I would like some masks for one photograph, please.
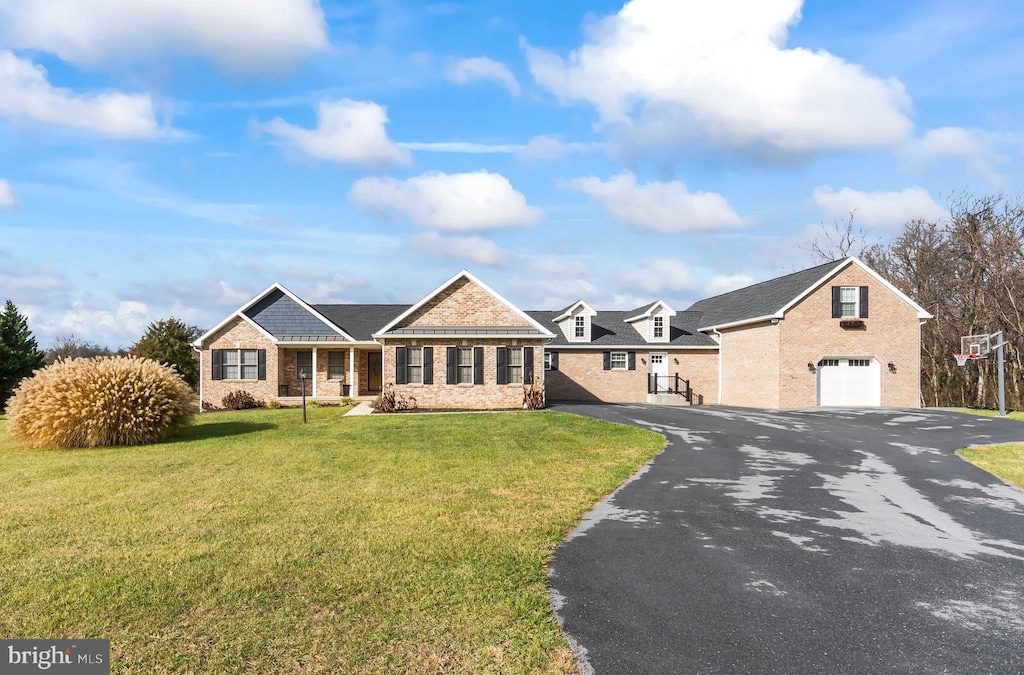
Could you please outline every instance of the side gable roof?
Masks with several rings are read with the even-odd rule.
[[[932,318],[928,312],[857,258],[850,257],[830,262],[699,301],[689,308],[687,312],[699,312],[703,315],[699,321],[700,331],[709,331],[724,327],[784,317],[785,312],[848,266],[856,265],[914,308],[920,319]]]
[[[417,311],[450,286],[460,280],[465,279],[473,283],[524,320],[544,337],[554,337],[553,333],[474,276],[468,270],[464,269],[429,293],[416,303],[400,314],[380,329],[374,333],[374,338],[385,334]]]
[[[684,312],[679,312],[670,326],[670,340],[666,343],[649,343],[639,334],[634,326],[625,320],[631,316],[631,312],[600,310],[591,321],[591,341],[584,343],[569,341],[560,330],[555,331],[555,339],[548,343],[548,347],[588,348],[593,347],[633,347],[654,348],[670,346],[679,347],[718,349],[718,343],[709,336],[697,331],[697,321],[701,315]],[[532,310],[527,313],[539,322],[553,326],[560,312]]]
[[[352,341],[353,338],[283,286],[275,282],[195,341],[193,345],[201,347],[204,342],[234,319],[239,318],[250,324],[275,342],[283,335],[329,335]],[[291,328],[298,329],[290,332]]]
[[[358,341],[373,341],[373,336],[379,329],[409,309],[411,305],[405,304],[317,304],[312,307]]]

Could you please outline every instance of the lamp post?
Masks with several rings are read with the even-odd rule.
[[[305,369],[300,369],[299,373],[300,383],[301,381],[302,397],[303,419],[304,424],[307,423],[306,396],[305,386],[306,374]]]

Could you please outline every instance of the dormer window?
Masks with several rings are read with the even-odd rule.
[[[654,317],[653,336],[656,339],[664,337],[664,317],[660,316]]]
[[[579,315],[575,316],[574,337],[580,339],[585,338],[585,328],[586,320],[585,316]]]

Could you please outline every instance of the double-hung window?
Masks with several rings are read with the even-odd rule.
[[[581,315],[577,315],[574,320],[574,338],[585,338],[585,333],[586,317]]]
[[[552,370],[552,352],[545,351],[543,356],[544,364],[544,370]]]
[[[338,351],[332,351],[328,353],[328,380],[343,380],[345,377],[345,353]]]
[[[257,380],[259,376],[259,361],[258,350],[241,349],[243,350],[220,350],[220,379],[227,380]]]
[[[858,288],[845,286],[840,289],[841,318],[856,318],[858,315],[857,311],[858,295]]]
[[[423,353],[422,348],[418,347],[407,347],[406,382],[410,384],[423,384]]]
[[[660,316],[654,317],[653,330],[653,338],[664,338],[664,317]]]
[[[258,359],[257,350],[240,350],[241,372],[241,379],[246,380],[254,380],[258,379]]]
[[[458,371],[457,376],[457,380],[459,384],[473,384],[474,380],[473,375],[473,347],[458,347],[457,364]]]
[[[221,378],[227,380],[235,380],[239,379],[239,352],[235,350],[223,350],[221,353],[221,367],[222,369]]]
[[[611,370],[626,370],[628,366],[627,353],[625,352],[611,352],[610,359]]]
[[[511,384],[523,384],[523,349],[520,347],[510,347],[507,352],[508,356],[508,363],[507,367],[508,375],[508,382]]]
[[[296,377],[300,377],[300,375],[303,371],[308,379],[312,379],[313,375],[312,362],[312,350],[302,350],[296,352]]]

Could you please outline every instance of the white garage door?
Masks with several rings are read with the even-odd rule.
[[[824,358],[818,364],[818,404],[822,406],[880,406],[880,363],[874,359],[854,358]]]

